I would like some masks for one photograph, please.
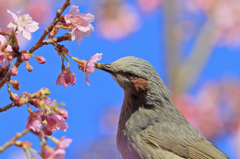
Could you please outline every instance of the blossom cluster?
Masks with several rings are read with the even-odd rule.
[[[61,159],[65,157],[66,151],[65,153],[65,148],[69,147],[70,143],[71,145],[72,139],[63,137],[61,138],[60,139],[56,141],[56,139],[52,140],[56,142],[56,147],[54,149],[51,147],[47,145],[44,145],[42,150],[41,154],[44,159]]]
[[[11,85],[13,89],[18,90],[20,89],[19,81],[8,78],[6,81],[11,101],[13,106],[21,106],[27,103],[29,115],[27,119],[26,130],[34,132],[41,140],[41,155],[43,158],[52,159],[64,158],[65,154],[65,148],[69,147],[73,139],[63,137],[59,140],[55,139],[52,135],[55,130],[61,130],[65,131],[68,129],[68,125],[65,121],[68,117],[68,112],[66,109],[58,107],[62,104],[57,103],[49,98],[50,91],[48,88],[44,88],[34,93],[23,92],[19,97],[17,93],[13,93],[9,85]],[[79,69],[83,71],[86,74],[85,79],[89,86],[89,81],[88,79],[89,75],[94,73],[96,62],[102,58],[102,53],[98,53],[91,57],[88,61],[79,59],[70,55],[68,49],[63,45],[58,44],[58,42],[67,40],[70,41],[77,40],[79,45],[85,36],[90,36],[94,29],[93,25],[89,23],[94,21],[94,16],[89,13],[85,14],[80,12],[77,6],[73,5],[68,14],[57,17],[58,21],[48,32],[48,40],[37,42],[32,48],[36,50],[46,44],[52,44],[57,52],[57,55],[61,56],[62,63],[61,72],[57,79],[56,84],[62,85],[65,89],[69,85],[74,85],[76,81],[75,74],[71,71],[68,58],[73,59],[78,65]],[[33,71],[33,66],[28,63],[31,57],[35,58],[39,64],[44,64],[47,60],[42,56],[34,55],[32,49],[20,51],[20,48],[18,42],[17,35],[21,35],[25,38],[29,40],[33,37],[31,34],[39,29],[39,23],[33,20],[29,14],[22,14],[21,11],[14,13],[9,10],[6,11],[12,15],[13,20],[6,26],[11,30],[7,33],[0,30],[0,68],[1,72],[8,72],[9,77],[18,75],[18,68],[19,64],[26,63],[26,68],[29,72]],[[24,151],[29,153],[29,149],[35,153],[31,148],[31,143],[27,141],[16,141],[14,145],[21,147]],[[49,147],[46,143],[47,138],[53,139],[57,146],[54,148]],[[58,37],[54,37],[60,29],[69,30],[70,32]],[[32,110],[29,105],[34,106],[37,110]],[[28,154],[33,158],[32,153]],[[16,63],[14,64],[14,59],[16,59]],[[65,62],[67,63],[67,67],[65,67]],[[59,41],[55,39],[63,39]]]
[[[68,125],[65,121],[68,117],[68,112],[63,108],[57,108],[56,105],[57,107],[56,103],[49,98],[47,97],[45,97],[40,100],[38,99],[34,101],[31,102],[43,108],[41,109],[43,110],[33,111],[29,108],[29,111],[30,115],[27,120],[26,128],[31,128],[34,132],[39,133],[41,129],[41,125],[44,134],[49,136],[53,134],[51,133],[56,130],[62,130],[66,131],[67,127],[68,129]]]

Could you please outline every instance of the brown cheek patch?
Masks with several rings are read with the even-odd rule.
[[[149,88],[149,86],[150,86],[148,81],[142,78],[139,78],[137,77],[132,80],[134,89],[138,92],[139,91],[143,91]]]

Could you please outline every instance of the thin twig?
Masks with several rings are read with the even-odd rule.
[[[43,41],[46,37],[53,29],[57,23],[58,23],[60,19],[59,19],[62,14],[66,8],[70,5],[70,0],[66,0],[64,4],[60,10],[58,10],[54,19],[51,23],[44,31],[44,32],[40,38],[34,46],[33,44],[33,47],[28,51],[31,53],[32,53],[43,45],[42,41],[43,43]]]
[[[16,134],[12,139],[8,141],[1,147],[0,148],[0,153],[5,152],[3,151],[12,145],[14,145],[16,141],[17,140],[21,137],[30,132],[32,130],[29,128],[27,129],[26,129],[23,131],[19,133],[16,133]]]
[[[16,103],[12,103],[4,107],[0,108],[0,113],[5,111],[13,107],[17,106],[17,104]]]
[[[70,0],[66,0],[64,4],[60,10],[58,10],[54,19],[51,23],[44,31],[44,32],[40,38],[32,47],[29,51],[30,54],[31,52],[31,54],[38,49],[43,46],[43,41],[46,37],[53,29],[58,22],[59,22],[60,18],[61,15],[64,11],[70,4]],[[0,82],[0,90],[3,86],[11,76],[10,72],[10,70]],[[16,61],[15,66],[18,68],[23,62],[20,57],[21,56],[18,56]]]
[[[55,43],[64,41],[69,40],[69,36],[66,36],[64,35],[56,38],[44,40],[42,43],[42,45],[55,44]]]

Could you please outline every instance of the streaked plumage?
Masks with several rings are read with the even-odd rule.
[[[104,68],[105,67],[99,68],[112,74],[117,83],[124,89],[124,98],[119,121],[117,137],[117,146],[123,158],[124,159],[176,159],[180,158],[199,159],[225,159],[229,158],[225,154],[197,132],[193,126],[188,122],[171,102],[168,90],[155,70],[147,61],[134,57],[124,57],[108,65]]]

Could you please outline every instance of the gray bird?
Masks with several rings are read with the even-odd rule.
[[[185,158],[192,159],[226,159],[230,158],[227,156],[220,150],[210,142],[198,133],[195,129],[178,110],[172,103],[170,98],[169,91],[155,70],[150,63],[142,59],[135,57],[129,56],[120,59],[110,64],[105,64],[97,63],[95,67],[110,73],[118,84],[124,89],[124,99],[118,124],[117,141],[117,147],[124,159],[181,159]]]

